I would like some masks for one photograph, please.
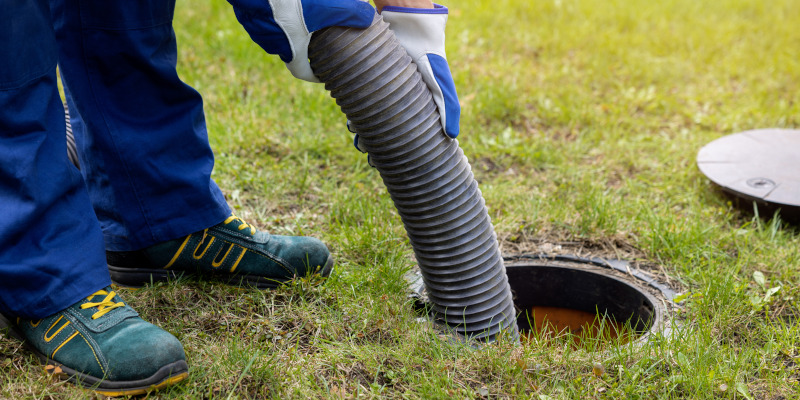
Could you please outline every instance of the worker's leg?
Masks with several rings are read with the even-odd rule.
[[[231,214],[221,192],[210,177],[214,160],[208,141],[201,97],[196,91],[181,81],[176,72],[177,51],[172,22],[175,0],[51,0],[59,47],[59,63],[68,97],[73,126],[80,155],[81,169],[104,234],[107,249],[114,251],[136,250],[203,230],[224,220]]]
[[[64,113],[56,82],[56,47],[47,0],[5,0],[0,18],[0,54],[6,55],[0,69],[0,256],[0,330],[24,341],[40,359],[58,367],[53,369],[82,385],[107,395],[140,394],[178,382],[189,374],[181,344],[169,333],[144,321],[109,288],[110,280],[106,266],[102,235],[79,172],[69,161],[66,152]]]
[[[78,170],[69,162],[66,154],[64,114],[56,83],[56,45],[46,1],[10,0],[3,3],[3,10],[0,14],[0,54],[4,54],[0,69],[0,210],[0,310],[4,314],[32,318],[44,317],[59,311],[109,284],[110,280],[104,265],[103,239]]]
[[[74,117],[72,121],[86,182],[105,235],[109,266],[113,279],[119,283],[136,286],[153,281],[165,280],[177,273],[211,273],[235,282],[243,282],[261,287],[272,287],[295,277],[313,273],[330,274],[333,262],[326,245],[314,238],[273,236],[259,231],[231,215],[220,191],[210,178],[214,158],[208,144],[201,99],[198,93],[180,80],[176,72],[176,44],[172,24],[174,1],[156,0],[50,0],[54,4],[57,36],[61,49],[59,60]]]

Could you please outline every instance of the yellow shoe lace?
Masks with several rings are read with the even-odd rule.
[[[112,300],[117,294],[113,291],[100,290],[87,297],[87,300],[91,300],[93,297],[98,296],[107,295],[101,302],[89,302],[81,305],[81,309],[85,309],[95,307],[99,310],[92,315],[92,319],[96,319],[116,308],[125,306],[124,302],[118,302],[114,303]]]
[[[240,224],[238,227],[238,230],[243,230],[249,228],[250,230],[251,235],[255,234],[256,230],[254,227],[245,222],[240,218],[232,213],[224,222],[224,224],[227,224],[237,219]]]

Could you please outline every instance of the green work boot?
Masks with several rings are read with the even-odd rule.
[[[317,239],[309,237],[272,235],[256,229],[233,214],[223,222],[212,227],[185,237],[161,243],[141,250],[128,252],[106,252],[111,280],[120,285],[138,287],[152,282],[165,281],[183,274],[215,277],[231,284],[240,284],[264,289],[276,287],[295,278],[316,274],[327,277],[333,268],[333,260],[327,247]]]
[[[111,290],[107,288],[97,292],[62,311],[40,320],[26,320],[17,318],[13,323],[0,314],[0,330],[8,330],[10,335],[23,341],[46,365],[45,371],[107,396],[121,396],[142,394],[168,386],[183,380],[188,376],[188,368],[182,346],[174,336],[160,328],[144,321]]]

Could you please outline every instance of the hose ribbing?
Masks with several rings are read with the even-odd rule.
[[[517,337],[516,317],[509,286],[493,226],[469,164],[457,142],[445,135],[432,97],[411,59],[380,16],[376,15],[372,25],[364,30],[334,27],[315,33],[308,48],[312,68],[350,121],[351,125],[359,134],[359,147],[369,152],[371,163],[379,172],[403,222],[416,256],[433,308],[434,317],[462,335],[489,342],[494,341],[498,333],[505,330]]]
[[[75,139],[73,134],[69,111],[68,107],[66,103],[64,103],[65,118],[66,126],[66,131],[67,153],[69,159],[76,167],[80,168],[80,166]]]

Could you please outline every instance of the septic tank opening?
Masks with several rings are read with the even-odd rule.
[[[638,282],[624,279],[614,275],[616,270],[595,265],[589,260],[573,260],[566,262],[547,259],[505,264],[518,315],[517,323],[523,338],[549,338],[568,335],[577,343],[618,340],[624,342],[636,340],[655,330],[661,329],[664,321],[665,307],[655,296],[639,286]]]
[[[576,347],[582,347],[591,348],[598,344],[617,342],[624,344],[638,337],[638,333],[627,322],[619,322],[610,315],[560,307],[540,306],[532,306],[530,310],[523,310],[520,317],[525,321],[521,326],[528,326],[528,328],[519,327],[522,343],[526,344],[536,341],[543,341],[547,343],[557,343],[563,341],[569,341]]]
[[[675,292],[647,272],[634,268],[626,261],[600,258],[588,258],[566,255],[528,255],[522,256],[503,257],[517,315],[517,323],[523,344],[531,340],[546,340],[556,345],[571,339],[579,348],[598,348],[597,343],[609,343],[644,342],[651,334],[669,329],[668,313],[674,305]],[[419,310],[429,307],[421,278],[411,284]]]

